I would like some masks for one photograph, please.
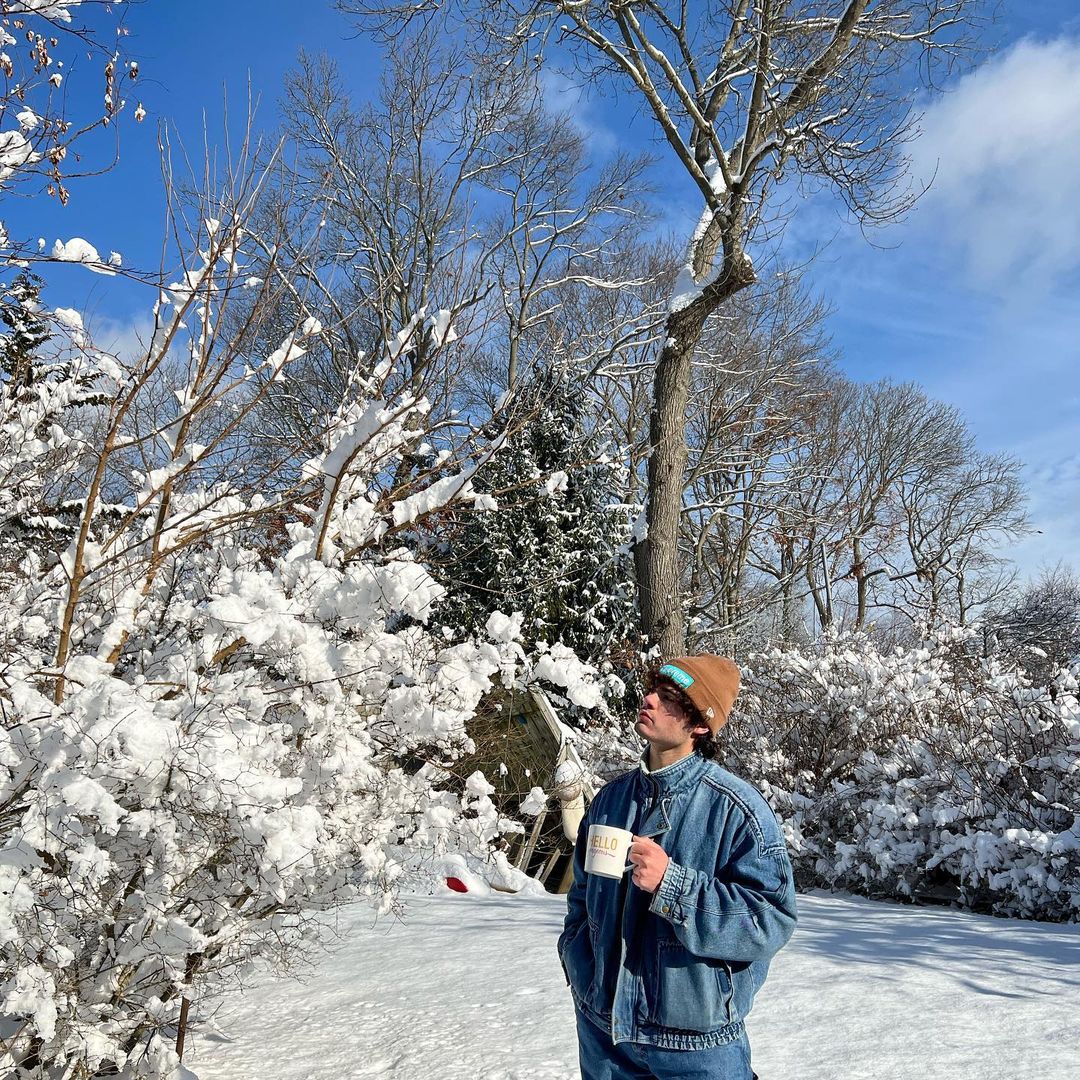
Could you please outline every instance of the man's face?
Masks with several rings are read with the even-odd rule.
[[[690,729],[687,715],[679,703],[679,696],[675,686],[661,679],[644,697],[639,712],[636,729],[657,751],[681,750],[688,754],[692,749],[694,733],[705,732],[707,728]]]

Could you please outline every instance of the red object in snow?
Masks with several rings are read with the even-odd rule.
[[[449,889],[456,892],[463,893],[467,893],[468,891],[467,886],[459,878],[451,876],[446,878],[446,883]]]

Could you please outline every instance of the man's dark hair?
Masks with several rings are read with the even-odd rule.
[[[693,740],[694,750],[706,759],[713,760],[719,756],[721,749],[719,734],[710,731],[704,734],[695,736]]]
[[[699,709],[681,687],[666,676],[661,676],[655,669],[647,672],[644,679],[646,692],[651,692],[662,685],[666,695],[685,713],[686,725],[689,730],[702,726],[708,728],[708,722]],[[693,739],[693,749],[704,757],[711,760],[716,757],[719,751],[719,744],[717,738],[710,730],[703,734],[695,735]]]

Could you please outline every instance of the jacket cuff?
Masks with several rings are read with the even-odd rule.
[[[686,922],[684,886],[685,888],[686,871],[681,865],[669,860],[663,877],[653,895],[649,910],[676,925],[682,925]]]

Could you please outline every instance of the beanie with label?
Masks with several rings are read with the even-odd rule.
[[[664,663],[656,673],[656,677],[666,679],[682,689],[701,713],[713,735],[726,723],[739,689],[740,681],[740,670],[732,660],[720,656],[703,654],[696,656],[675,658]]]

